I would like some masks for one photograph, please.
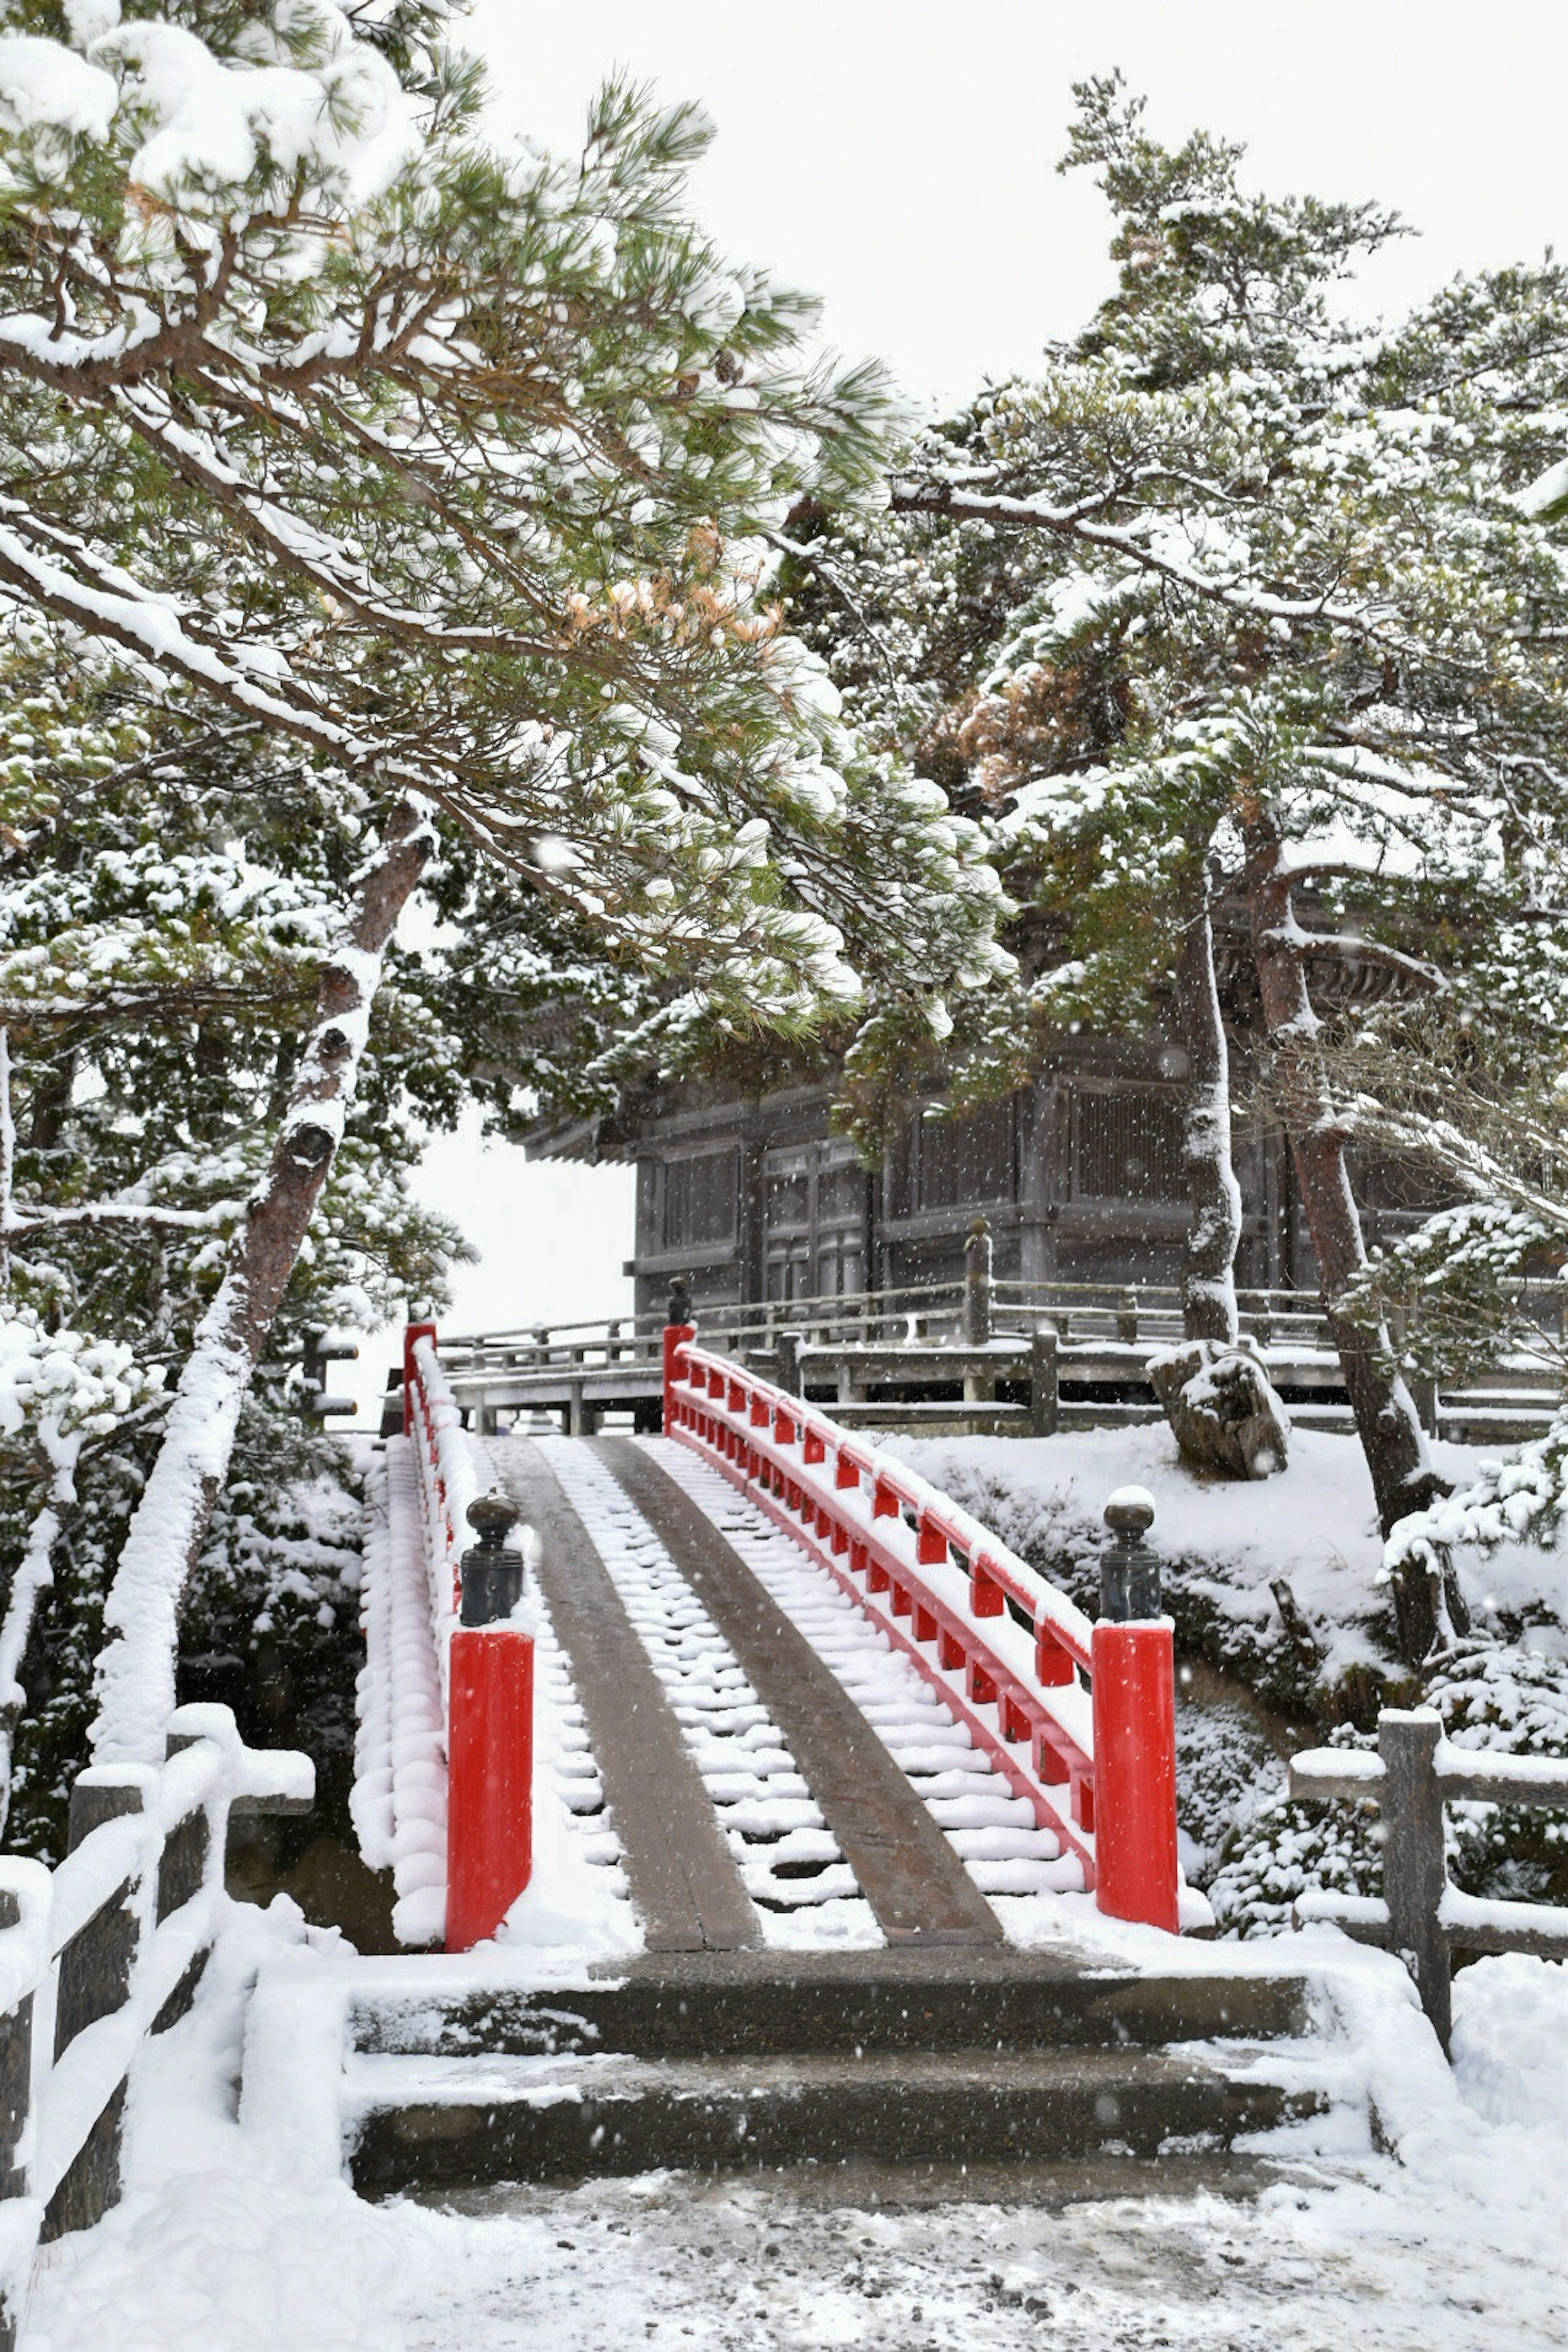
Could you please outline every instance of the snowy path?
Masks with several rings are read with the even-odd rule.
[[[897,1652],[836,1582],[721,1475],[677,1442],[644,1440],[647,1449],[712,1520],[866,1717],[922,1800],[1013,1939],[1030,1941],[1055,1931],[1051,1905],[1037,1898],[1082,1885],[1079,1868],[982,1754],[931,1684],[901,1652]]]
[[[679,1721],[762,1923],[765,1942],[781,1947],[880,1943],[875,1919],[784,1739],[731,1653],[659,1539],[605,1466],[581,1442],[541,1440],[538,1448],[587,1528]]]
[[[1103,2184],[1016,2174],[982,2184],[989,2203],[918,2186],[889,2210],[886,2178],[831,2168],[742,2180],[662,2175],[570,2189],[496,2191],[464,2211],[361,2202],[298,2136],[298,2093],[285,2096],[292,2137],[237,2121],[232,2096],[246,1985],[274,1930],[252,1915],[224,1941],[193,2015],[142,2051],[130,2107],[130,2193],[99,2230],[57,2242],[41,2258],[20,2352],[490,2352],[536,2343],[557,2352],[621,2352],[637,2344],[692,2346],[696,2352],[817,2352],[831,2345],[884,2352],[1080,2352],[1093,2345],[1130,2352],[1558,2352],[1568,2326],[1563,2180],[1568,2159],[1568,1970],[1519,1959],[1467,1969],[1457,1985],[1458,2071],[1451,2083],[1408,2004],[1368,2012],[1370,2037],[1391,2050],[1415,2103],[1401,2138],[1405,2159],[1297,2160],[1253,2202],[1099,2194]]]

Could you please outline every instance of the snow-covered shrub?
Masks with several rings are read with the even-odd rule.
[[[301,1426],[256,1401],[243,1413],[231,1476],[216,1507],[182,1617],[179,1681],[181,1697],[216,1697],[233,1706],[247,1736],[261,1745],[302,1747],[318,1765],[317,1804],[296,1833],[307,1841],[345,1820],[353,1755],[354,1677],[363,1656],[358,1621],[363,1501],[353,1450],[336,1437]]]
[[[1192,1667],[1178,1670],[1176,1727],[1178,1818],[1184,1838],[1183,1863],[1192,1882],[1206,1887],[1221,1855],[1239,1827],[1279,1797],[1284,1788],[1285,1766],[1253,1711],[1238,1697],[1217,1699],[1212,1692],[1195,1688]]]
[[[1224,1931],[1242,1935],[1279,1931],[1289,1925],[1291,1904],[1304,1892],[1326,1889],[1370,1895],[1381,1893],[1381,1822],[1374,1805],[1291,1802],[1282,1794],[1244,1812],[1205,1887]],[[1447,1737],[1459,1746],[1489,1752],[1568,1756],[1568,1652],[1484,1636],[1458,1643],[1432,1668],[1420,1693],[1421,1703],[1439,1712]],[[1568,1899],[1568,1810],[1450,1802],[1445,1811],[1448,1871],[1456,1885],[1476,1895],[1559,1902]],[[1330,1734],[1328,1745],[1371,1748],[1373,1738],[1342,1727]]]
[[[1438,1664],[1426,1683],[1424,1700],[1441,1713],[1447,1736],[1458,1747],[1502,1753],[1568,1757],[1568,1629],[1542,1627],[1514,1642],[1484,1635],[1458,1643]],[[1457,1884],[1476,1895],[1568,1903],[1568,1809],[1466,1803],[1448,1804],[1449,1869]]]
[[[1381,1892],[1380,1823],[1372,1805],[1302,1803],[1290,1801],[1282,1790],[1240,1823],[1224,1846],[1219,1866],[1205,1885],[1223,1933],[1237,1936],[1280,1933],[1289,1927],[1292,1905],[1303,1893],[1323,1891],[1373,1895]],[[1328,1745],[1364,1750],[1374,1744],[1370,1737],[1343,1725],[1329,1734]]]

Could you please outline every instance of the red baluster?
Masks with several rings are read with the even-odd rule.
[[[1072,1657],[1047,1625],[1037,1624],[1036,1630],[1036,1674],[1037,1681],[1044,1686],[1062,1686],[1072,1684],[1075,1669]]]
[[[949,1559],[949,1549],[946,1535],[922,1512],[919,1521],[917,1534],[917,1560],[922,1565],[947,1565]]]

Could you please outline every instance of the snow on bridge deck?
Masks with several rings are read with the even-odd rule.
[[[659,1950],[872,1948],[886,1942],[1037,1943],[1060,1931],[1058,1892],[1082,1886],[1080,1866],[1000,1776],[938,1694],[794,1541],[688,1451],[668,1441],[468,1438],[474,1480],[505,1485],[539,1536],[539,1745],[542,1781],[560,1800],[553,1821],[541,1805],[539,1871],[552,1883],[521,1909],[582,1906],[584,1939]],[[438,1937],[446,1838],[442,1718],[411,1445],[394,1438],[373,1517],[357,1812],[368,1859],[395,1868],[400,1936],[413,1945]]]

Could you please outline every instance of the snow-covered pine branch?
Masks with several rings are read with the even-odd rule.
[[[79,1086],[101,1087],[147,1041],[193,1020],[216,1073],[237,1054],[253,1099],[268,1022],[278,1045],[266,1106],[269,1153],[176,1389],[164,1444],[120,1562],[104,1673],[103,1753],[149,1752],[167,1682],[177,1601],[237,1426],[239,1402],[351,1127],[374,1002],[397,914],[441,850],[476,905],[481,867],[554,903],[561,929],[605,941],[664,992],[695,989],[722,1019],[799,1027],[857,999],[864,970],[921,992],[977,985],[1007,964],[994,942],[998,895],[980,829],[856,748],[820,663],[782,629],[765,538],[803,494],[830,507],[876,480],[890,401],[878,372],[802,365],[809,304],[723,258],[688,217],[683,176],[710,134],[700,114],[612,84],[572,161],[488,136],[478,68],[446,53],[434,18],[395,37],[324,0],[267,0],[241,14],[199,0],[123,16],[110,0],[37,25],[25,0],[0,1],[0,582],[17,662],[43,667],[109,711],[146,710],[145,740],[72,785],[33,796],[14,856],[24,881],[10,943],[0,940],[0,997],[38,1008],[27,1032],[40,1141],[79,1118]],[[139,761],[164,761],[166,727],[230,765],[243,744],[296,762],[334,844],[313,905],[231,904],[220,881],[221,822],[184,878],[190,903],[138,942],[103,898],[79,887],[70,922],[44,930],[45,901],[68,905],[71,829],[92,831]],[[134,1226],[198,1282],[219,1271],[194,1243],[224,1202],[135,1194],[136,1218],[33,1187],[27,1280],[68,1292],[105,1223]],[[454,1108],[433,1036],[395,1033],[438,1013],[439,988],[392,995],[393,1066]],[[118,869],[121,909],[159,898],[150,858]],[[183,782],[179,755],[155,770],[160,795]],[[343,847],[354,829],[372,852],[353,874]]]
[[[1376,208],[1257,194],[1240,184],[1241,150],[1197,132],[1178,152],[1133,130],[1138,105],[1114,79],[1084,87],[1069,160],[1096,173],[1114,212],[1119,286],[1075,342],[1051,351],[1038,377],[994,387],[914,438],[899,461],[887,515],[795,519],[791,583],[853,711],[930,776],[965,783],[988,820],[1008,891],[1026,908],[1027,965],[1010,998],[1012,1034],[987,1005],[964,1003],[941,1073],[960,1101],[1008,1084],[1074,1020],[1110,1032],[1145,1027],[1158,1004],[1197,1037],[1207,1009],[1183,948],[1215,913],[1254,962],[1325,1298],[1342,1297],[1366,1262],[1344,1140],[1364,1126],[1365,1072],[1338,1075],[1348,971],[1450,1004],[1502,1092],[1546,1028],[1562,934],[1526,910],[1563,905],[1568,820],[1568,577],[1552,500],[1515,499],[1554,459],[1568,389],[1568,274],[1557,261],[1456,282],[1399,326],[1366,331],[1332,289],[1397,227]],[[1386,1372],[1387,1335],[1336,1325],[1384,1530],[1429,1486],[1433,1474],[1410,1397]],[[849,1063],[858,1099],[887,1100],[921,1064],[915,1025],[877,1018]],[[1215,1230],[1228,1154],[1193,1155],[1193,1250]],[[1419,1657],[1432,1620],[1414,1593],[1403,1636]],[[1509,1042],[1483,1043],[1500,1012]]]

